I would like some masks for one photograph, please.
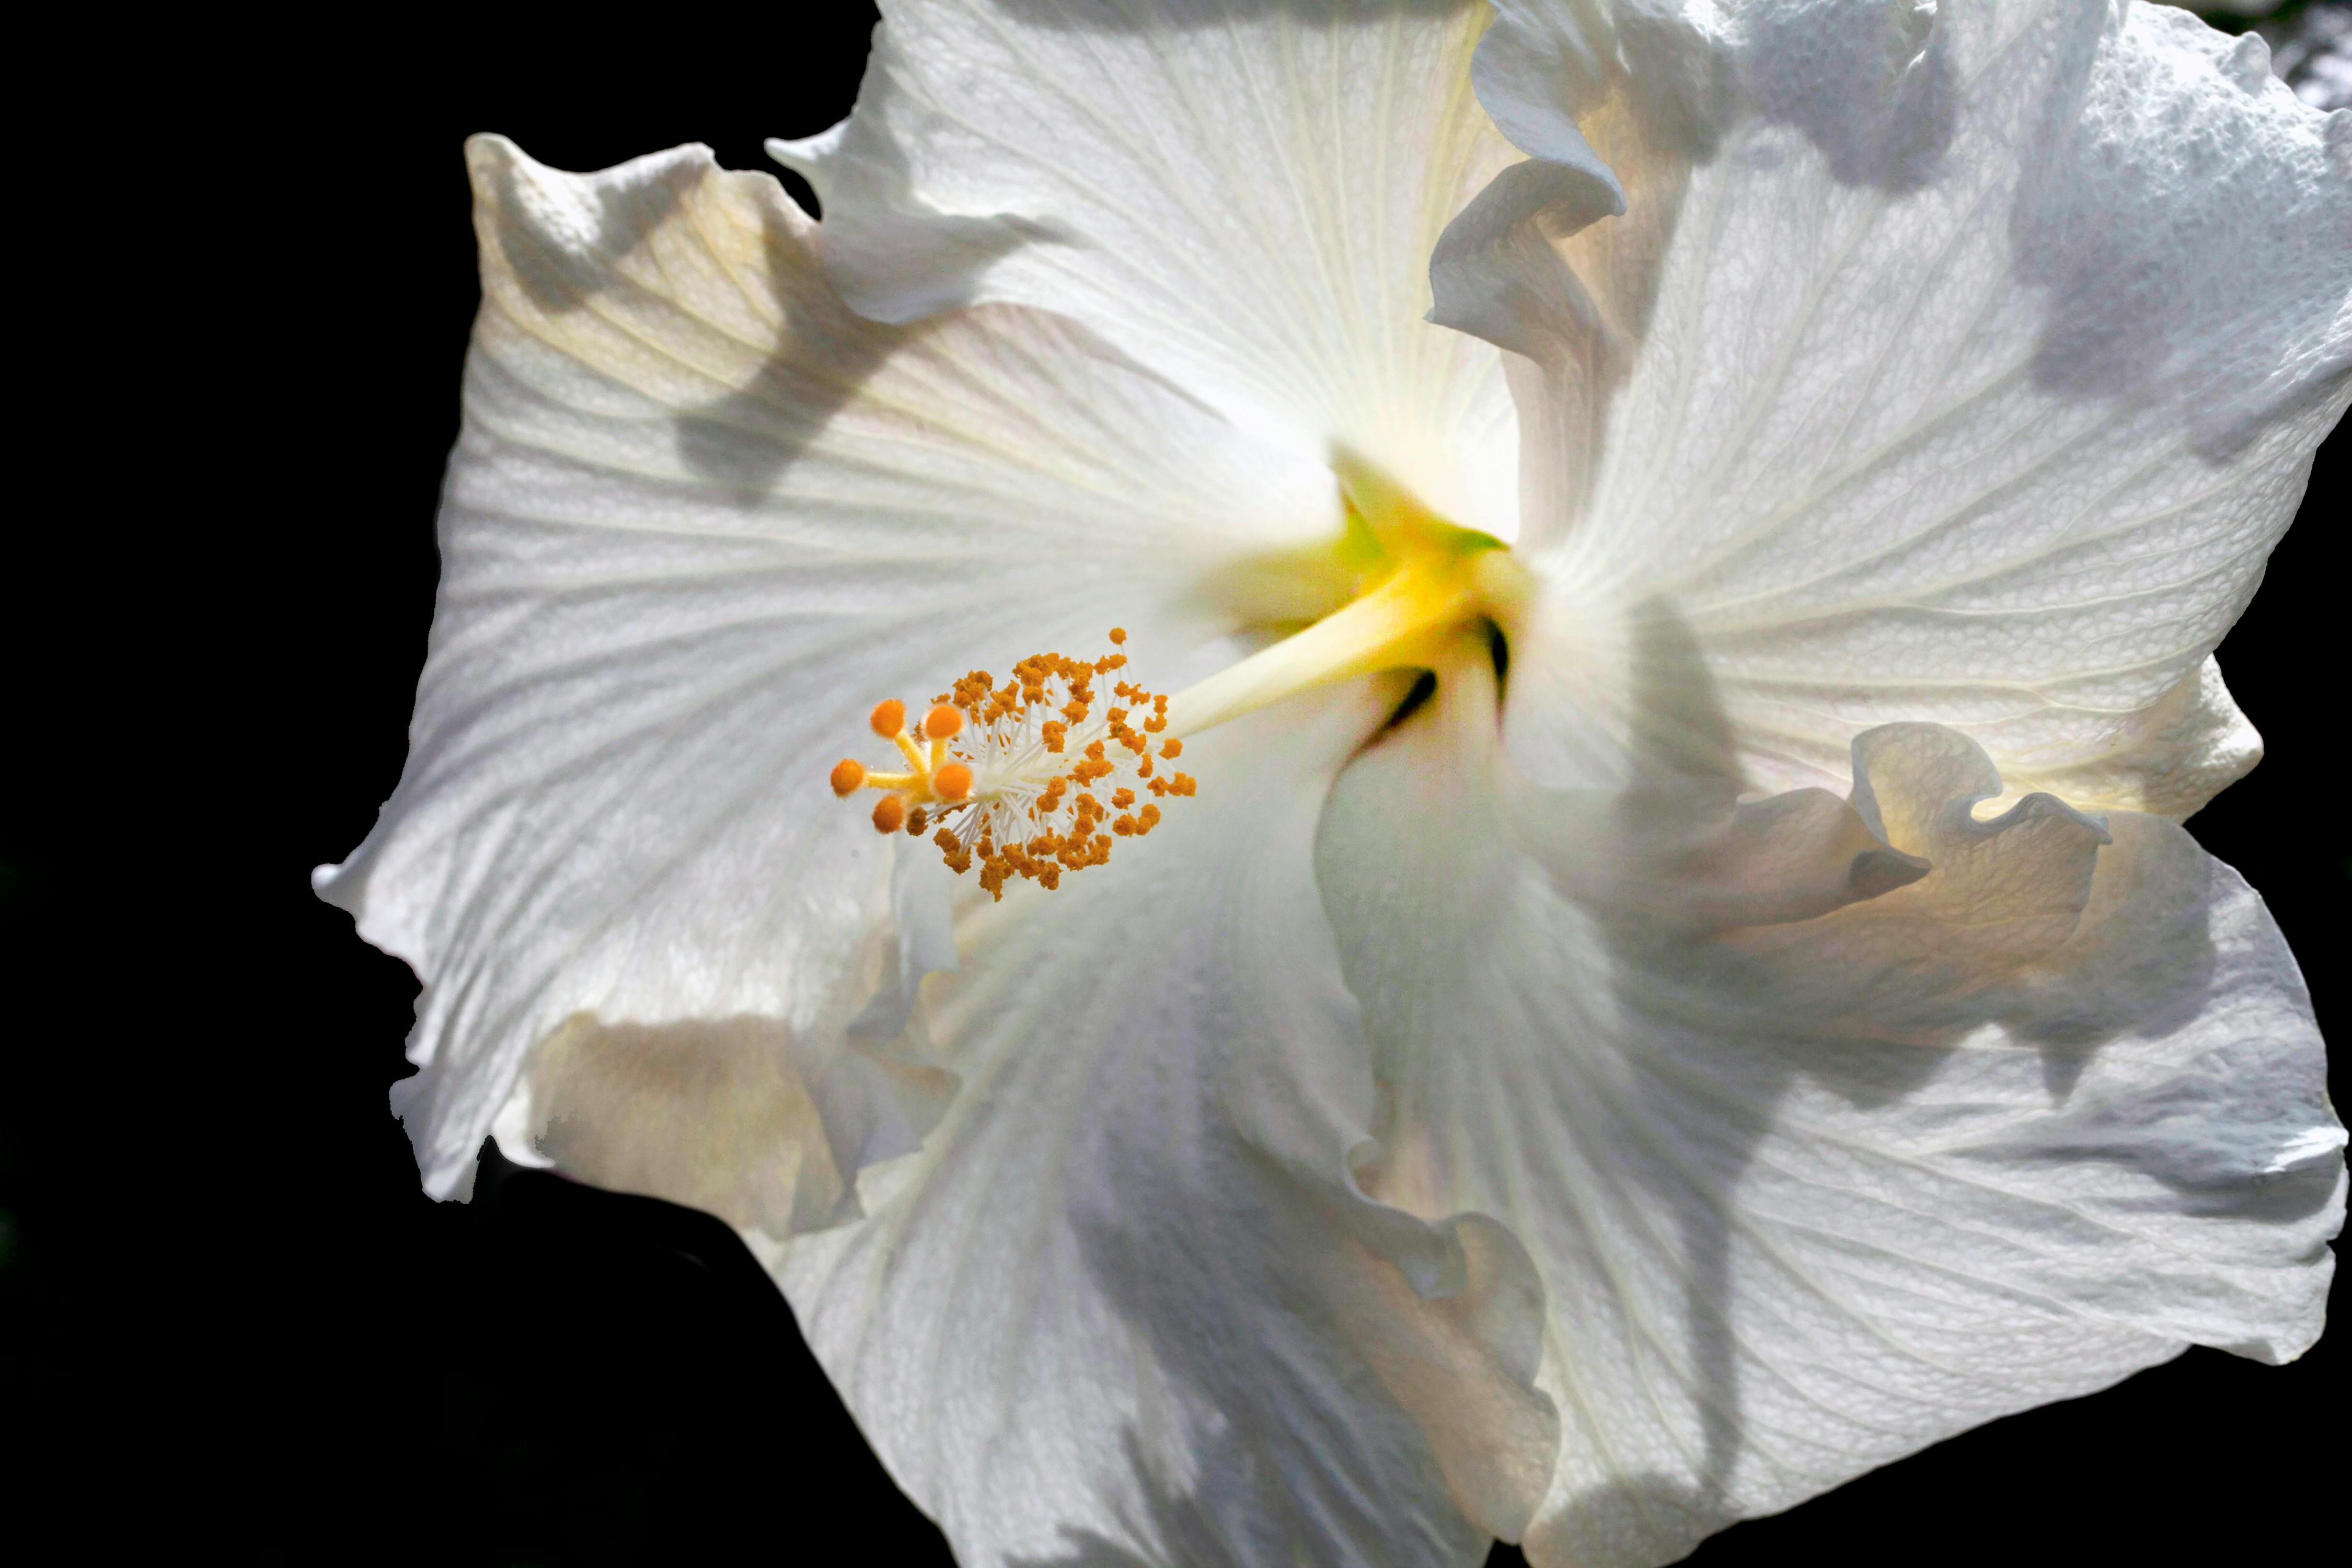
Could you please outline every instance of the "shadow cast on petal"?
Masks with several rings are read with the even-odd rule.
[[[686,195],[688,184],[677,177],[641,182],[599,205],[593,213],[594,234],[572,246],[552,244],[529,222],[530,202],[509,150],[502,142],[488,141],[496,163],[499,198],[495,205],[498,242],[516,280],[534,305],[556,316],[580,310],[618,277],[617,264],[668,220]]]
[[[2352,341],[2340,312],[2352,243],[2352,189],[2316,135],[2288,156],[2283,149],[2304,139],[2289,122],[2308,112],[2272,79],[2266,53],[2249,34],[2218,69],[2189,68],[2204,26],[2180,13],[2154,7],[2117,25],[2103,7],[2082,7],[2054,42],[2055,73],[2065,90],[2049,92],[2007,218],[2016,281],[2045,298],[2045,320],[2030,370],[2036,387],[2074,400],[2116,403],[2126,415],[2153,407],[2185,426],[2190,451],[2217,467],[2336,404],[2352,374]],[[2260,281],[2249,281],[2244,258],[2266,258]]]
[[[1848,185],[1869,185],[1896,195],[1922,189],[1934,178],[1957,130],[1958,106],[1948,32],[1936,7],[1885,5],[1879,0],[1830,0],[1791,8],[1754,29],[1748,62],[1748,87],[1763,117],[1797,127],[1820,149],[1834,179]]]
[[[1696,1414],[1705,1440],[1698,1490],[1683,1506],[1730,1517],[1726,1493],[1745,1446],[1738,1328],[1731,1312],[1739,1225],[1731,1202],[1785,1098],[1801,1080],[1868,1110],[1915,1096],[1946,1068],[1963,1043],[1990,1026],[2041,1051],[2052,1116],[2029,1139],[2034,1158],[2107,1161],[2144,1172],[2218,1211],[2325,1203],[2332,1180],[2300,1184],[2285,1174],[2263,1193],[2250,1193],[2243,1170],[2222,1156],[2199,1167],[2196,1143],[2129,1134],[2181,1110],[2161,1093],[2069,1117],[2070,1092],[2103,1047],[2124,1035],[2168,1036],[2201,1016],[2218,965],[2210,911],[2195,879],[2227,876],[2173,825],[2132,817],[2114,842],[2078,815],[2039,796],[1994,819],[1980,844],[2013,833],[2011,858],[2044,862],[2052,908],[2022,910],[2042,921],[2021,949],[1971,957],[1973,937],[1935,901],[1889,910],[1935,884],[1874,891],[1818,918],[1756,928],[1774,940],[1750,944],[1695,931],[1642,896],[1595,905],[1656,1152],[1631,1167],[1679,1218]],[[1654,600],[1636,619],[1632,646],[1632,784],[1621,798],[1622,834],[1634,841],[1659,816],[1703,819],[1738,791],[1736,741],[1696,638],[1671,605]],[[1897,962],[1849,989],[1839,970],[1853,942],[1874,942],[1874,923],[1923,917],[1930,934],[1896,937],[1920,945],[1914,963]],[[1697,1111],[1676,1068],[1705,1071],[1734,1091]],[[1973,744],[1943,731],[1946,742],[1982,759]],[[1947,816],[1968,802],[1928,802]],[[2079,904],[2065,903],[2064,887],[2082,887]]]
[[[694,474],[728,490],[740,505],[751,505],[771,496],[793,466],[893,352],[921,336],[923,327],[898,328],[849,320],[847,310],[835,303],[841,321],[812,323],[789,313],[777,345],[749,383],[676,421],[676,444],[680,458]],[[782,216],[763,208],[764,240],[771,277],[791,277],[806,266],[796,252],[807,242],[787,231]],[[806,340],[814,330],[825,331],[823,352],[814,352]]]
[[[1139,1536],[1171,1546],[1167,1558],[1148,1557],[1093,1530],[1063,1528],[1066,1548],[1049,1555],[1008,1557],[1008,1568],[1162,1568],[1163,1563],[1181,1563],[1190,1568],[1243,1568],[1256,1558],[1236,1554],[1234,1547],[1219,1533],[1199,1504],[1160,1485],[1138,1440],[1130,1432],[1121,1439],[1121,1455],[1128,1470],[1142,1481],[1145,1516],[1137,1521]]]

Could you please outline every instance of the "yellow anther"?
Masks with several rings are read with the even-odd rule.
[[[869,717],[869,723],[875,733],[887,739],[895,737],[902,733],[904,729],[905,705],[900,700],[892,699],[882,701],[873,709]]]
[[[866,778],[866,771],[863,764],[853,759],[843,759],[832,771],[830,777],[831,786],[837,796],[845,797],[857,790]]]

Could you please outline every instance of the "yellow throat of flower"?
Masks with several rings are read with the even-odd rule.
[[[1440,646],[1519,595],[1519,570],[1496,539],[1443,521],[1370,466],[1343,454],[1335,461],[1348,501],[1348,531],[1322,565],[1353,583],[1354,597],[1319,620],[1171,697],[1118,678],[1105,703],[1094,684],[1126,668],[1124,629],[1108,632],[1114,651],[1091,662],[1043,652],[1022,659],[1001,687],[987,670],[971,671],[934,700],[912,732],[902,700],[883,700],[869,717],[874,732],[895,744],[906,768],[882,772],[845,758],[830,775],[836,795],[881,791],[871,818],[878,833],[930,834],[950,868],[961,874],[979,865],[981,887],[997,897],[1015,875],[1055,889],[1063,874],[1106,863],[1118,838],[1145,837],[1162,820],[1162,804],[1196,794],[1196,780],[1164,765],[1181,756],[1185,738],[1310,689],[1391,668],[1429,666]]]

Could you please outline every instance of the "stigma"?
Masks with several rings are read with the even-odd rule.
[[[981,888],[1001,900],[1006,881],[1018,877],[1055,889],[1064,875],[1108,863],[1118,839],[1146,837],[1162,821],[1164,804],[1197,794],[1197,781],[1171,766],[1183,746],[1169,731],[1169,698],[1122,677],[1103,696],[1097,684],[1126,668],[1124,629],[1111,629],[1114,651],[1089,662],[1046,651],[1020,660],[1002,687],[987,670],[972,670],[935,699],[911,731],[903,701],[887,699],[868,716],[872,730],[895,746],[905,767],[880,772],[847,757],[835,766],[829,782],[837,796],[879,791],[871,818],[877,833],[929,837],[950,869],[961,875],[978,866]]]

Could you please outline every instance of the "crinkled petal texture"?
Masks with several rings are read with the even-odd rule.
[[[1518,511],[1514,416],[1494,349],[1426,321],[1430,248],[1460,205],[1516,155],[1481,112],[1469,77],[1484,7],[1445,0],[1192,0],[1097,4],[1084,0],[912,0],[887,4],[856,112],[838,134],[776,151],[814,178],[826,201],[827,268],[853,306],[879,319],[900,321],[973,300],[1024,302],[1066,312],[1255,431],[1319,455],[1335,441],[1373,458],[1454,520],[1509,538]]]
[[[808,1337],[897,1479],[939,1520],[964,1564],[1475,1564],[1496,1533],[1518,1535],[1546,1488],[1558,1431],[1549,1400],[1531,1387],[1540,1352],[1541,1297],[1524,1251],[1489,1218],[1412,1215],[1366,1198],[1351,1178],[1374,1109],[1368,1052],[1319,909],[1311,859],[1317,822],[1334,776],[1400,694],[1363,684],[1213,731],[1185,753],[1214,784],[1154,834],[1050,895],[1024,884],[965,922],[961,968],[929,982],[916,1024],[919,1058],[961,1079],[960,1092],[919,1152],[866,1173],[866,1219],[767,1249]]]
[[[1477,55],[1481,96],[1536,161],[1480,195],[1439,252],[1441,315],[1513,346],[1530,479],[1521,538],[1553,585],[1513,639],[1513,753],[1549,783],[1622,783],[1627,767],[1627,647],[1645,603],[1671,598],[1705,650],[1756,786],[1843,785],[1852,735],[1884,721],[1938,721],[1979,739],[2013,788],[2046,788],[2079,804],[2184,816],[2252,763],[2259,746],[2207,657],[2245,604],[2301,493],[2312,452],[2352,392],[2352,117],[2319,115],[2268,75],[2256,40],[2232,41],[2177,9],[2090,0],[1819,1],[1706,7],[1507,4]],[[1594,152],[1622,186],[1626,216],[1596,222]]]
[[[2323,1053],[2295,964],[2256,896],[2174,824],[2143,814],[2089,818],[2041,794],[1980,819],[2003,783],[1974,741],[1939,725],[1888,725],[1856,740],[1851,799],[1811,788],[1737,805],[1725,746],[1711,759],[1671,728],[1640,749],[1640,780],[1622,793],[1538,789],[1504,759],[1490,671],[1480,658],[1450,670],[1435,699],[1343,775],[1320,830],[1320,887],[1386,1090],[1366,1193],[1419,1214],[1493,1215],[1529,1249],[1542,1278],[1548,1321],[1541,1384],[1563,1426],[1556,1477],[1525,1542],[1530,1563],[1601,1568],[1667,1563],[1729,1521],[1778,1510],[1990,1416],[2095,1389],[2200,1342],[2273,1362],[2297,1355],[2318,1333],[2344,1199],[2343,1132],[2326,1103]],[[1644,638],[1660,680],[1686,679],[1695,647],[1667,626]]]
[[[440,524],[444,574],[404,775],[367,842],[319,881],[373,943],[409,961],[425,984],[410,1054],[423,1070],[395,1090],[430,1191],[459,1191],[531,1047],[579,1014],[610,1024],[764,1016],[804,1052],[779,1093],[824,1099],[813,1050],[872,988],[877,933],[889,923],[888,846],[824,784],[830,761],[868,742],[865,711],[886,696],[919,702],[977,662],[1072,644],[1087,650],[1123,623],[1139,648],[1177,654],[1228,626],[1204,588],[1235,563],[1338,536],[1339,509],[1330,474],[1257,444],[1070,321],[1003,307],[906,330],[875,325],[846,310],[822,277],[814,227],[768,175],[726,174],[693,147],[581,177],[540,167],[499,138],[470,144],[485,284]],[[768,1184],[731,1212],[791,1213],[817,1200]],[[890,1146],[888,1107],[877,1101],[845,1122]],[[591,1100],[597,1052],[584,1046],[564,1081]],[[858,1073],[845,1092],[887,1100],[891,1074]],[[830,1151],[816,1164],[855,1166],[857,1152]]]

